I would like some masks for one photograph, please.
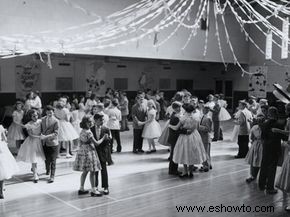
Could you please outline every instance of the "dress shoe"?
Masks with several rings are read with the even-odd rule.
[[[85,190],[79,190],[78,193],[78,195],[84,195],[89,193],[89,191]]]
[[[98,191],[95,192],[91,192],[90,195],[93,197],[101,197],[102,195],[103,194]]]
[[[153,151],[150,150],[146,151],[146,154],[151,154],[152,152]]]
[[[187,178],[188,176],[188,174],[180,174],[179,177],[182,178]]]
[[[254,177],[250,177],[245,180],[247,181],[245,182],[250,183],[256,179]]]
[[[285,209],[285,211],[290,212],[290,206],[286,206]]]
[[[54,178],[50,178],[48,181],[48,183],[53,183],[54,182]]]
[[[215,142],[219,140],[215,138],[214,138],[213,137],[212,142]]]
[[[194,176],[193,173],[189,173],[188,177],[191,178],[195,177]]]
[[[210,170],[206,167],[202,167],[198,170],[201,172],[208,172]]]
[[[238,155],[234,156],[234,158],[238,159],[243,158],[241,155]]]
[[[155,153],[156,151],[156,149],[152,149],[151,152],[151,153]]]
[[[268,194],[276,194],[278,191],[275,189],[269,189],[271,190],[267,189],[266,192]]]
[[[48,170],[46,170],[46,175],[49,175],[50,173],[50,171]]]
[[[141,149],[137,151],[140,153],[144,153],[145,151]]]
[[[120,145],[119,147],[118,145],[117,150],[118,153],[122,151],[122,147]]]
[[[0,194],[0,199],[4,199],[4,195],[2,194]]]
[[[140,151],[135,150],[131,151],[135,154],[136,154]]]
[[[210,166],[209,169],[212,170],[212,166]]]
[[[38,183],[38,179],[34,179],[33,181],[34,183]]]
[[[109,189],[107,188],[105,188],[103,192],[105,194],[103,195],[108,195],[109,193]]]

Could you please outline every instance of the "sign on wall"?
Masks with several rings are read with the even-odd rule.
[[[248,95],[250,96],[254,96],[258,98],[266,98],[267,94],[267,89],[266,91],[267,83],[267,77],[268,67],[266,66],[251,66],[250,69],[250,73],[254,73],[253,74],[249,76],[249,80]]]
[[[41,90],[41,83],[40,74],[41,76],[40,69],[40,65],[35,61],[29,61],[25,63],[20,63],[16,65],[16,71],[15,69],[16,75],[16,80],[15,78],[16,84],[16,98],[25,98],[27,94],[31,91]]]
[[[86,68],[86,90],[92,90],[92,92],[98,96],[105,96],[106,88],[106,71],[104,67],[105,63],[102,61],[95,61],[93,62],[88,62]]]

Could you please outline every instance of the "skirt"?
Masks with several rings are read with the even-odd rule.
[[[19,171],[18,165],[17,165],[16,161],[11,153],[8,148],[6,143],[2,141],[0,141],[0,181],[7,179],[9,179]]]
[[[29,136],[29,137],[26,138],[24,142],[21,146],[18,153],[16,160],[18,161],[22,161],[28,163],[41,163],[45,161],[45,157],[42,144],[41,145],[41,140],[38,138],[33,138]]]
[[[204,162],[208,159],[201,137],[197,130],[195,130],[192,134],[188,135],[181,134],[178,138],[174,149],[173,160],[175,163],[180,164],[192,165],[196,164],[200,164]]]
[[[165,146],[172,146],[166,141],[168,141],[169,133],[169,126],[168,128],[169,124],[169,122],[168,120],[165,124],[165,126],[161,134],[161,135],[158,140],[158,143]]]
[[[79,136],[75,129],[71,123],[63,120],[60,120],[59,123],[59,128],[58,139],[61,143],[62,142],[72,141],[79,138]]]
[[[24,140],[25,138],[23,131],[23,128],[22,127],[18,125],[13,122],[8,129],[8,132],[7,137],[8,141],[11,141]]]
[[[81,145],[78,151],[74,162],[73,168],[74,169],[72,170],[84,172],[82,171],[88,171],[92,172],[101,170],[101,165],[96,151],[89,146],[91,145],[85,144],[83,145]]]
[[[220,121],[226,121],[231,119],[231,116],[227,110],[223,107],[222,106],[219,114],[219,117]]]
[[[155,120],[153,120],[153,121],[146,124],[145,125],[143,129],[142,136],[142,137],[146,139],[150,139],[159,138],[161,135],[161,128],[159,123]]]
[[[231,139],[229,139],[233,142],[237,142],[238,139],[239,129],[240,126],[239,125],[235,125],[232,132]]]
[[[72,123],[72,124],[74,128],[78,135],[80,135],[81,130],[82,130],[80,126],[80,122],[82,122],[78,120],[73,122]]]
[[[281,173],[278,178],[276,183],[276,187],[283,191],[287,193],[290,193],[290,156],[288,155],[286,159],[285,158],[281,169]]]
[[[254,167],[261,167],[262,158],[262,154],[263,148],[262,143],[260,141],[257,141],[253,142],[251,147],[245,159],[247,163]]]

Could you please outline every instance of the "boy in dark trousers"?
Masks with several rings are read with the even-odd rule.
[[[265,122],[261,127],[262,132],[261,137],[263,144],[263,153],[260,171],[259,182],[259,186],[260,190],[265,190],[269,194],[274,194],[278,192],[274,188],[274,184],[278,159],[281,153],[281,140],[283,137],[281,134],[272,132],[272,128],[282,129],[284,129],[282,125],[278,123],[278,110],[274,107],[270,107],[268,110],[268,118]]]

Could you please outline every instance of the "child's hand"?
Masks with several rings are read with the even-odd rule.
[[[274,133],[279,133],[280,131],[281,130],[277,128],[273,128],[270,130]]]

